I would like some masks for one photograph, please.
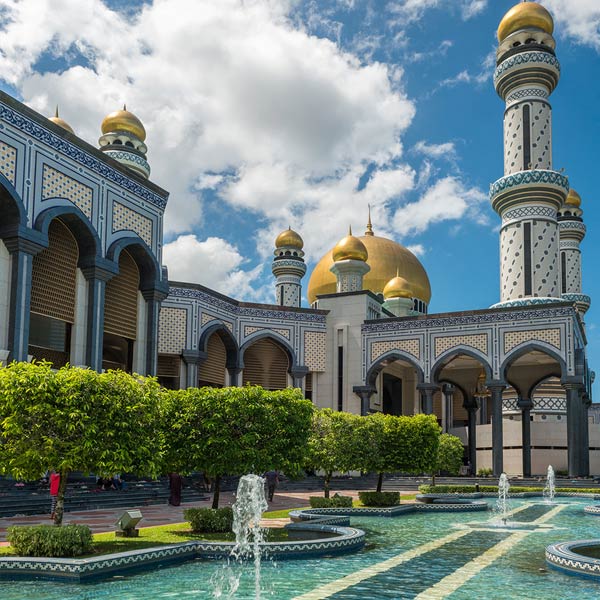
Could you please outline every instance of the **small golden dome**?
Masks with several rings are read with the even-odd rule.
[[[143,142],[146,137],[146,132],[144,127],[140,120],[132,113],[127,110],[125,104],[123,110],[119,110],[112,112],[106,116],[102,122],[101,127],[102,133],[106,134],[110,132],[121,131],[126,131],[132,134]]]
[[[275,247],[278,248],[285,247],[289,247],[296,248],[300,250],[303,248],[303,240],[300,235],[289,227],[288,230],[285,230],[278,235],[275,242]]]
[[[554,23],[551,14],[542,6],[536,2],[521,2],[510,9],[503,18],[498,28],[497,35],[499,42],[503,41],[511,34],[522,29],[533,28],[537,28],[542,30],[551,35],[554,30]]]
[[[567,197],[565,201],[565,205],[572,207],[580,208],[581,203],[581,197],[574,189],[570,189]]]
[[[368,258],[368,252],[366,246],[357,237],[353,236],[350,227],[349,234],[338,242],[332,251],[333,262],[336,262],[344,260],[356,260],[366,262]]]
[[[47,118],[50,120],[50,121],[61,127],[70,133],[74,134],[74,131],[70,125],[64,120],[59,116],[58,106],[57,105],[55,112],[55,116]]]
[[[396,298],[413,298],[413,292],[408,282],[403,278],[398,275],[391,279],[386,285],[383,290],[383,295],[385,300]]]

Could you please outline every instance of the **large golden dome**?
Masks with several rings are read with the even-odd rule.
[[[511,34],[522,29],[533,28],[537,28],[542,30],[551,35],[554,30],[554,23],[551,14],[542,6],[536,2],[522,2],[512,7],[505,15],[500,23],[497,33],[499,42],[503,41]]]
[[[122,110],[115,111],[107,115],[102,122],[101,127],[102,133],[105,134],[117,131],[126,131],[136,136],[142,143],[146,137],[146,132],[144,127],[140,120],[124,106]]]
[[[431,298],[431,288],[427,274],[417,257],[402,245],[392,240],[374,235],[369,229],[366,235],[357,238],[364,244],[368,253],[367,263],[370,267],[370,271],[364,276],[363,287],[377,294],[382,292],[388,282],[397,275],[405,279],[414,293],[415,297],[428,304]],[[331,249],[321,259],[315,267],[311,275],[308,285],[307,295],[309,303],[313,303],[318,295],[336,293],[336,277],[330,270],[334,263]]]

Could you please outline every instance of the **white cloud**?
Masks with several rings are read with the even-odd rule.
[[[405,205],[398,209],[394,216],[394,227],[402,236],[422,232],[432,224],[444,221],[466,218],[483,224],[487,222],[487,218],[481,207],[488,199],[487,195],[477,188],[468,188],[459,178],[449,176],[439,180],[426,190],[419,200]]]
[[[408,24],[414,21],[420,20],[428,10],[435,8],[459,8],[462,16],[463,20],[467,20],[481,13],[487,6],[487,0],[461,0],[458,2],[455,0],[395,0],[388,5],[392,12],[398,15],[401,24]]]
[[[600,3],[596,0],[544,0],[544,6],[551,11],[556,23],[556,29],[559,35],[563,33],[575,39],[578,43],[591,46],[600,52]]]
[[[199,241],[195,235],[183,235],[163,247],[163,259],[169,270],[169,280],[203,284],[228,295],[235,294],[236,297],[254,297],[258,294],[252,287],[260,273],[260,267],[247,271],[239,268],[244,264],[245,260],[236,247],[221,238],[210,237],[203,241]]]
[[[423,256],[426,252],[425,247],[421,244],[413,244],[415,245],[411,245],[407,246],[407,249],[411,252],[417,256]]]
[[[452,142],[448,142],[440,144],[429,144],[422,140],[415,144],[414,149],[416,152],[435,159],[443,158],[452,162],[456,161],[457,156],[455,144]]]

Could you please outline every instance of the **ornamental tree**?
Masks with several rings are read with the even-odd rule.
[[[313,411],[312,403],[304,398],[299,390],[293,389],[269,391],[257,386],[223,388],[193,388],[183,391],[173,392],[165,391],[163,419],[166,442],[166,466],[183,473],[201,470],[214,480],[213,508],[218,508],[220,491],[220,480],[223,475],[241,475],[249,473],[262,473],[269,470],[281,470],[291,475],[297,474],[303,464]]]
[[[155,379],[129,375],[121,371],[108,371],[101,374],[91,370],[67,366],[53,372],[50,363],[13,363],[0,370],[0,471],[18,478],[36,479],[48,469],[56,470],[61,476],[55,515],[55,525],[61,525],[64,511],[64,496],[69,473],[76,470],[107,476],[123,471],[152,476],[157,474],[161,459],[162,435],[155,427],[159,414],[159,385]]]
[[[463,462],[464,449],[462,441],[456,436],[448,434],[442,434],[440,437],[436,464],[432,474],[432,486],[435,486],[435,475],[440,471],[445,471],[453,475],[458,475]]]
[[[314,411],[311,433],[308,445],[307,465],[313,468],[324,471],[325,475],[324,484],[324,497],[329,498],[331,477],[334,471],[344,472],[361,468],[361,462],[363,461],[364,445],[359,435],[362,417],[350,413],[334,411],[330,409],[322,409]]]

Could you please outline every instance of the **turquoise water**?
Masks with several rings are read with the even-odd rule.
[[[521,533],[504,530],[459,529],[460,525],[469,522],[483,523],[492,517],[492,513],[429,514],[422,513],[393,518],[352,518],[352,525],[367,531],[367,546],[360,553],[332,558],[262,564],[261,598],[290,600],[353,574],[363,574],[351,585],[342,584],[320,596],[318,592],[313,598],[325,597],[337,600],[392,599],[426,598],[430,587],[459,570],[454,580],[440,587],[449,595],[436,596],[454,600],[495,599],[579,600],[600,598],[600,584],[547,569],[544,557],[545,546],[556,541],[600,537],[600,517],[583,514],[583,507],[591,501],[574,501],[547,522],[553,529]],[[255,599],[253,572],[249,565],[227,567],[217,562],[192,561],[179,566],[95,584],[75,585],[50,582],[0,582],[1,600],[86,600],[106,598],[130,600],[180,598],[205,600],[213,598],[214,581],[226,581],[231,574],[241,579],[233,599]],[[530,501],[524,509],[510,519],[525,524],[544,517],[554,507]],[[473,560],[487,551],[495,552],[501,542],[510,546],[507,552],[490,560],[490,564],[469,578],[463,573],[477,563]],[[421,546],[449,536],[456,538],[429,551]],[[421,554],[400,564],[391,560],[410,550]],[[522,507],[524,502],[512,501],[512,508]]]

